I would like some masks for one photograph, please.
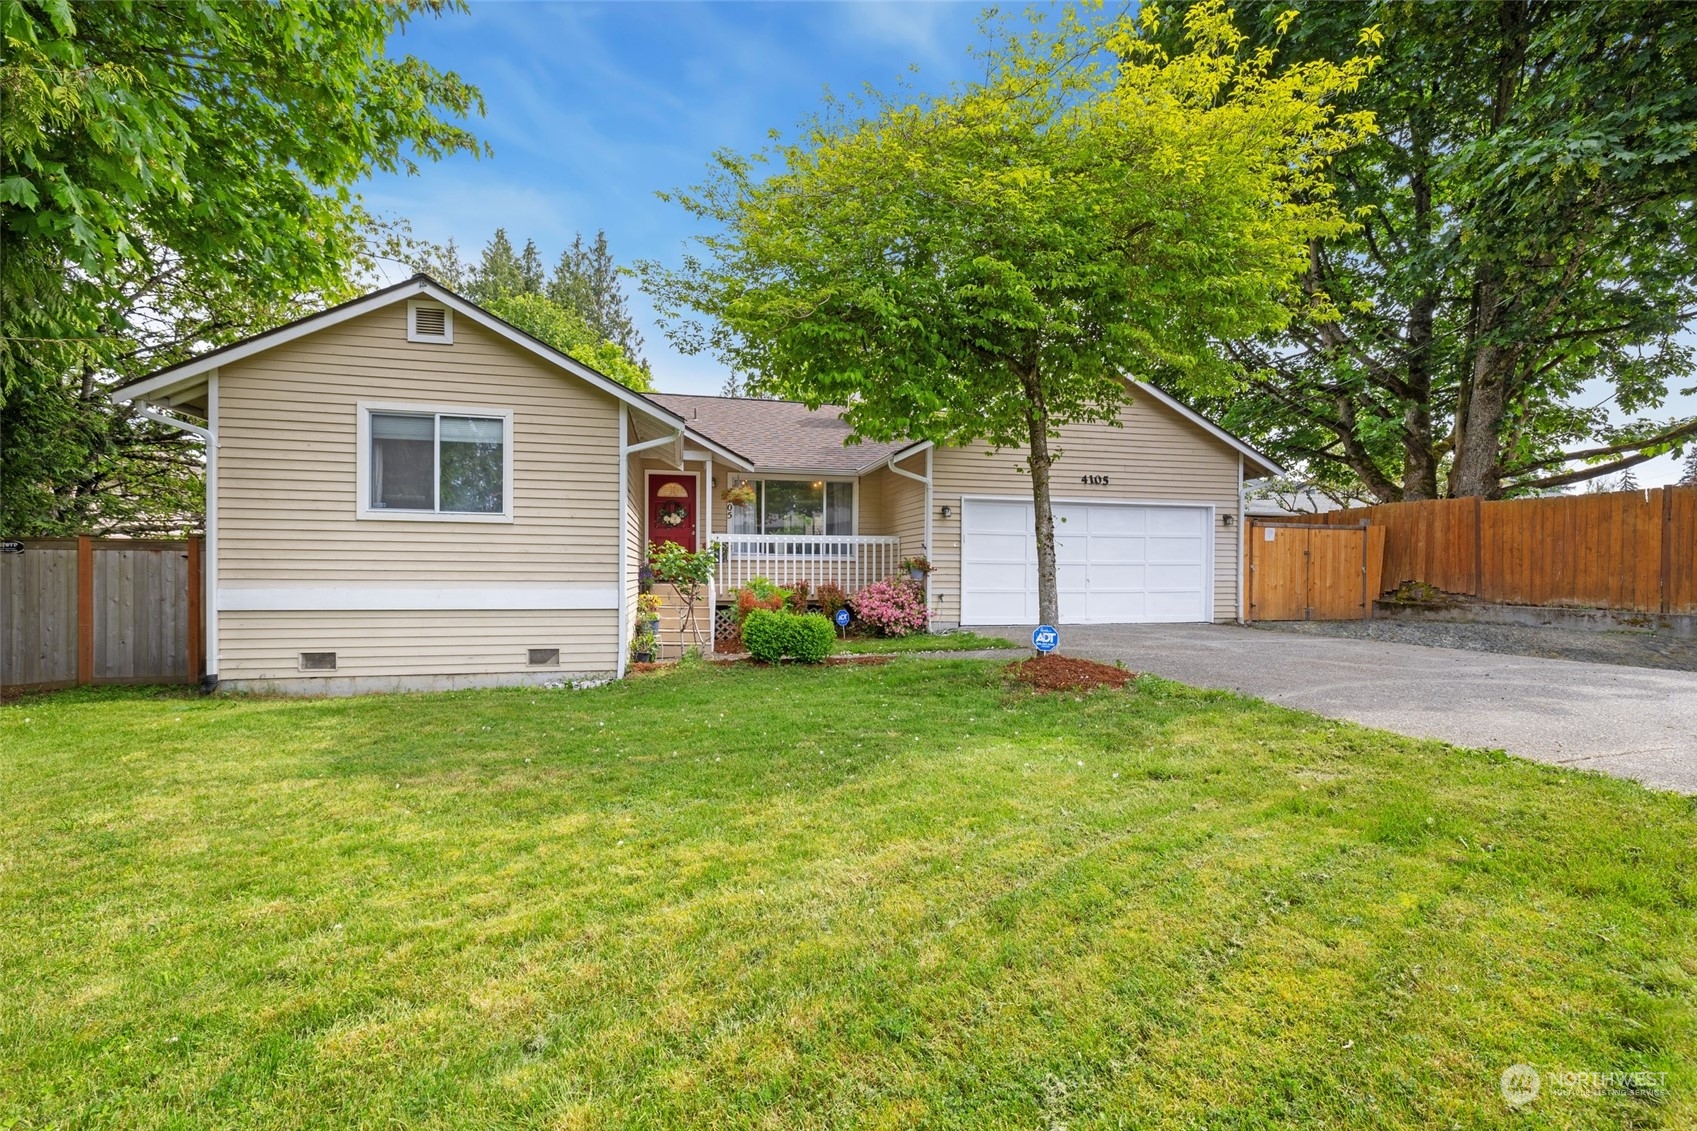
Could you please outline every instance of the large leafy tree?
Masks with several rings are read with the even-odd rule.
[[[415,170],[415,160],[480,149],[459,120],[482,107],[476,89],[411,57],[386,55],[388,36],[419,14],[435,15],[455,6],[447,0],[288,0],[271,4],[195,4],[135,1],[0,0],[0,96],[5,101],[0,136],[0,335],[3,525],[11,535],[94,530],[161,531],[196,522],[198,457],[192,445],[105,403],[111,384],[281,321],[304,304],[335,300],[351,291],[371,225],[349,187],[375,170]]]
[[[1327,160],[1370,128],[1366,117],[1337,114],[1334,101],[1365,77],[1368,61],[1314,62],[1275,71],[1268,53],[1248,49],[1222,3],[1210,2],[1186,13],[1179,53],[1162,49],[1158,13],[1096,22],[1065,14],[1055,29],[1005,39],[985,58],[987,78],[944,97],[918,102],[876,101],[863,116],[837,113],[813,123],[801,140],[754,159],[721,153],[717,177],[679,200],[716,229],[677,271],[646,265],[646,283],[665,311],[694,310],[708,320],[674,327],[685,348],[712,348],[760,389],[841,406],[857,436],[1025,447],[1035,506],[1040,615],[1051,622],[1058,614],[1050,492],[1051,442],[1067,422],[1114,421],[1127,395],[1123,374],[1170,370],[1192,387],[1222,387],[1229,377],[1210,344],[1284,324],[1309,241],[1337,234],[1344,226],[1321,175]]]
[[[1400,0],[1297,0],[1300,16],[1285,33],[1286,0],[1258,5],[1248,22],[1257,41],[1293,64],[1345,53],[1363,25],[1382,29],[1381,65],[1344,105],[1375,113],[1381,130],[1334,165],[1338,199],[1360,226],[1314,242],[1304,287],[1325,298],[1326,318],[1299,317],[1282,333],[1232,340],[1227,346],[1253,376],[1248,387],[1211,404],[1227,423],[1331,489],[1387,501],[1455,495],[1497,496],[1607,476],[1697,439],[1697,418],[1658,414],[1670,389],[1693,384],[1690,341],[1679,337],[1697,309],[1697,26],[1690,5],[1642,0],[1563,3],[1536,0],[1421,5]]]

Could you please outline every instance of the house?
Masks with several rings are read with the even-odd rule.
[[[849,428],[832,413],[788,402],[633,392],[518,330],[423,275],[158,372],[112,394],[149,417],[207,438],[206,673],[231,689],[321,692],[483,686],[624,672],[644,545],[652,539],[721,547],[715,593],[722,597],[752,575],[856,587],[895,573],[901,558],[925,554],[933,564],[926,592],[934,627],[1032,623],[1038,613],[1031,494],[1019,451],[936,447],[929,443],[847,444]],[[1119,424],[1064,428],[1055,470],[1063,622],[1205,621],[1238,619],[1242,480],[1278,471],[1266,458],[1157,389],[1137,383]],[[755,503],[731,508],[720,500],[727,486],[752,485]]]

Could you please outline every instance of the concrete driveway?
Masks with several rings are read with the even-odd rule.
[[[1060,653],[1113,662],[1195,686],[1233,690],[1284,705],[1412,736],[1438,738],[1465,747],[1496,748],[1539,761],[1600,771],[1661,788],[1697,794],[1697,674],[1329,637],[1312,637],[1219,625],[1063,626]],[[1029,641],[1030,627],[974,630]]]

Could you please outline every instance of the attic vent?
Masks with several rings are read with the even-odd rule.
[[[559,662],[559,648],[529,648],[528,653],[528,665],[533,666],[557,666]]]
[[[337,652],[301,652],[300,657],[300,669],[304,671],[334,671],[337,667]]]
[[[448,309],[434,304],[408,303],[408,340],[417,342],[452,343],[452,315]]]

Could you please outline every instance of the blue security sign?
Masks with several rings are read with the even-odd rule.
[[[1058,648],[1059,634],[1055,627],[1048,625],[1041,625],[1033,631],[1031,639],[1033,646],[1038,652],[1046,654]]]
[[[834,616],[835,622],[839,628],[845,628],[849,625],[851,618],[850,611],[845,607],[838,610]]]

